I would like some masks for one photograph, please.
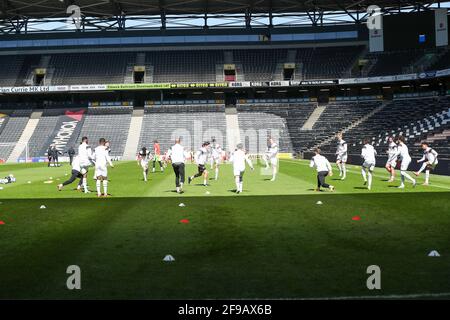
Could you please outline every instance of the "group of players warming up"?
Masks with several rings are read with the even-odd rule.
[[[209,161],[211,171],[214,171],[214,180],[218,180],[220,166],[224,158],[225,151],[213,138],[211,142],[204,142],[200,148],[194,153],[186,151],[182,144],[181,139],[177,138],[174,145],[162,156],[158,140],[153,142],[153,153],[143,146],[137,157],[138,163],[142,168],[144,182],[148,182],[149,162],[153,162],[152,173],[155,169],[158,162],[161,173],[170,161],[175,175],[176,192],[182,194],[185,181],[185,163],[190,156],[197,165],[197,172],[187,178],[189,185],[197,178],[204,178],[201,185],[208,186],[209,173],[207,166]],[[89,192],[87,179],[89,168],[94,167],[94,177],[96,184],[98,197],[108,197],[108,166],[114,168],[110,155],[110,143],[104,138],[99,139],[98,145],[93,151],[88,142],[88,137],[83,137],[78,149],[78,153],[72,160],[72,170],[70,179],[57,186],[59,191],[79,178],[77,190]],[[412,160],[403,135],[396,138],[391,137],[388,139],[387,160],[385,167],[390,175],[388,182],[394,182],[396,175],[396,168],[400,169],[401,183],[398,188],[405,188],[405,179],[409,180],[414,188],[417,182],[407,171]],[[228,161],[233,167],[233,174],[236,186],[235,193],[243,193],[243,177],[247,165],[253,170],[253,165],[242,143],[239,143],[233,152],[228,153]],[[371,143],[369,139],[364,139],[360,155],[362,159],[361,173],[364,184],[369,191],[372,187],[373,173],[376,163],[377,152]],[[317,186],[316,191],[321,191],[321,187],[332,191],[336,188],[326,182],[326,177],[333,175],[332,166],[326,157],[322,155],[320,149],[316,149],[315,153],[310,162],[310,167],[317,170]],[[418,176],[425,171],[425,180],[424,185],[429,185],[430,173],[438,163],[438,153],[425,142],[421,144],[423,155],[417,162],[422,164],[419,170],[413,173]],[[261,157],[265,164],[266,170],[272,168],[270,181],[275,181],[278,170],[278,159],[279,147],[273,138],[269,138],[267,150]],[[336,165],[339,171],[340,180],[345,180],[347,175],[348,146],[341,133],[337,133]]]
[[[187,152],[181,143],[181,139],[177,138],[174,145],[170,147],[164,158],[164,163],[170,160],[175,174],[175,180],[176,192],[180,194],[184,193],[185,173],[185,164],[188,158],[192,157],[197,166],[197,173],[188,177],[188,184],[191,184],[194,179],[203,178],[202,185],[208,187],[209,172],[207,168],[208,161],[212,170],[214,170],[214,180],[217,181],[219,177],[219,168],[224,157],[224,152],[221,146],[213,138],[211,142],[204,142],[201,147],[195,153]],[[243,193],[243,177],[247,163],[253,171],[253,165],[247,154],[244,150],[243,144],[238,144],[235,150],[230,154],[229,161],[233,166],[233,174],[235,178],[236,188],[236,193]],[[144,178],[144,181],[147,181],[148,166],[149,159],[153,157],[146,147],[142,147],[138,155],[138,163],[142,166]],[[274,149],[278,150],[274,141],[270,139]],[[278,165],[273,160],[272,165]],[[275,174],[271,180],[275,181]]]
[[[407,171],[412,160],[403,135],[396,138],[392,137],[388,137],[387,161],[385,167],[390,174],[389,182],[394,182],[396,174],[396,168],[400,169],[401,180],[400,189],[404,189],[406,179],[411,182],[414,188],[417,182]],[[373,173],[376,163],[377,152],[371,143],[369,139],[365,138],[363,142],[361,153],[362,162],[361,173],[364,183],[369,191],[372,187]],[[310,167],[315,167],[317,171],[317,186],[316,190],[320,191],[322,187],[334,191],[334,187],[325,182],[325,176],[332,176],[332,168],[329,162],[321,153],[320,149],[316,149],[315,154],[310,163]],[[419,170],[413,173],[418,177],[421,172],[425,171],[425,181],[422,185],[429,185],[430,172],[435,168],[438,163],[438,153],[428,145],[429,144],[425,142],[420,144],[423,151],[423,156],[417,162],[422,164]],[[345,180],[347,171],[346,166],[348,155],[348,147],[341,133],[337,133],[336,163],[341,180]]]
[[[108,165],[112,168],[114,168],[110,155],[110,143],[104,138],[99,139],[98,145],[93,151],[88,142],[88,138],[83,136],[81,143],[78,148],[78,155],[73,158],[71,176],[68,180],[58,185],[58,190],[61,191],[65,186],[74,182],[77,178],[80,179],[78,184],[77,189],[86,193],[89,193],[87,179],[88,172],[90,167],[95,167],[94,176],[95,181],[96,179],[97,197],[108,197]],[[103,194],[102,191],[102,186],[103,188]]]

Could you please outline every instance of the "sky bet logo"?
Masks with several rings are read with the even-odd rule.
[[[366,22],[368,30],[380,30],[382,27],[382,19],[381,8],[375,5],[371,5],[366,10],[368,15],[367,22]]]

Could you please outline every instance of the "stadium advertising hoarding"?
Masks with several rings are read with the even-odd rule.
[[[0,87],[0,94],[23,94],[44,93],[67,92],[98,91],[119,91],[148,90],[184,89],[235,88],[268,87],[281,87],[316,86],[346,84],[364,84],[403,81],[450,76],[450,69],[435,71],[430,71],[423,73],[417,73],[383,76],[358,78],[309,80],[273,81],[268,81],[250,82],[246,81],[240,82],[211,82],[189,83],[155,83],[109,84],[73,85],[43,86]]]
[[[69,86],[22,86],[18,87],[0,87],[0,93],[5,94],[30,93],[37,93],[56,92],[60,92],[69,91]]]
[[[229,86],[228,82],[218,82],[216,83],[180,83],[170,84],[170,88],[176,89],[193,88],[225,88]]]
[[[170,83],[140,83],[138,84],[109,84],[105,85],[107,90],[134,90],[153,89],[170,89],[171,85]]]
[[[414,80],[418,78],[418,74],[413,73],[415,74],[405,74],[399,75],[385,76],[371,77],[359,78],[355,78],[339,79],[339,84],[354,84],[375,83],[390,82],[401,81]]]

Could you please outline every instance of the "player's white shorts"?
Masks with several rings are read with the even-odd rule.
[[[428,169],[433,170],[434,170],[438,163],[437,159],[433,164],[428,164],[427,167]]]
[[[95,169],[95,177],[101,177],[99,176],[106,177],[108,176],[108,171],[107,166],[96,166]]]
[[[347,154],[343,154],[343,155],[338,154],[337,157],[336,161],[345,162],[347,162],[348,156]]]
[[[88,160],[86,162],[86,160],[84,161],[80,161],[80,168],[85,169],[86,169],[87,172],[88,170],[88,169],[91,165],[92,167],[92,162]]]
[[[388,165],[392,167],[393,168],[395,168],[397,164],[397,160],[395,159],[390,160],[388,159],[386,163],[386,167]]]
[[[272,166],[277,166],[278,164],[278,158],[276,157],[272,157],[274,158],[270,158],[270,162]]]
[[[365,162],[364,162],[362,166],[364,167],[362,168],[366,168],[370,170],[371,171],[373,171],[375,167],[375,163]]]
[[[149,161],[147,160],[141,160],[140,163],[141,167],[145,170],[147,170],[149,165]]]
[[[405,159],[401,161],[401,165],[400,168],[403,172],[404,171],[408,170],[408,168],[411,162],[411,159]]]
[[[238,168],[234,168],[233,171],[234,176],[239,176],[243,175],[245,170],[241,170]]]

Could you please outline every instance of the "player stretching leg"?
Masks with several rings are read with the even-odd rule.
[[[147,176],[148,178],[148,173],[150,157],[151,157],[150,152],[145,148],[147,147],[142,147],[138,155],[138,165],[140,165],[141,166],[143,170],[143,174],[144,180],[146,183],[148,181]]]
[[[213,142],[211,150],[211,158],[213,162],[213,167],[215,171],[215,180],[218,180],[219,172],[219,168],[222,155],[222,149],[220,145],[214,140],[211,142]]]
[[[242,143],[239,143],[236,148],[235,152],[230,155],[230,161],[233,165],[233,172],[235,179],[236,189],[236,193],[238,194],[243,192],[243,177],[247,163],[252,170],[254,170],[253,164],[246,153],[244,152]]]
[[[370,139],[364,139],[364,145],[362,149],[361,156],[364,160],[361,171],[364,181],[364,185],[368,184],[367,185],[367,189],[371,191],[372,181],[372,173],[375,167],[376,162],[376,158],[377,153],[373,146],[369,143]]]
[[[408,148],[404,142],[405,142],[405,138],[401,135],[398,139],[397,144],[398,147],[397,154],[398,157],[401,162],[400,168],[401,172],[401,184],[398,188],[404,189],[403,188],[405,187],[404,183],[406,178],[412,182],[414,188],[416,185],[416,180],[413,178],[406,172],[411,161],[411,157],[410,157]]]
[[[388,148],[387,152],[388,158],[385,166],[386,170],[390,173],[390,178],[387,182],[393,182],[395,178],[395,168],[397,164],[397,145],[392,137],[389,137],[388,142]]]
[[[63,187],[72,183],[78,178],[79,178],[81,183],[83,180],[83,174],[87,173],[86,172],[86,169],[81,169],[80,164],[80,160],[78,156],[75,156],[72,161],[72,166],[71,177],[66,181],[61,184],[60,183],[57,187],[59,191],[62,191]],[[82,187],[79,183],[77,188],[78,190]]]
[[[95,162],[95,172],[97,192],[97,196],[100,197],[102,196],[101,190],[101,186],[103,183],[103,196],[106,197],[108,196],[107,188],[108,190],[108,167],[107,169],[108,164],[113,168],[114,168],[106,146],[105,145],[106,141],[103,137],[99,141],[99,146],[95,148],[94,156]]]
[[[205,142],[200,149],[196,152],[195,157],[195,162],[197,163],[198,167],[198,173],[192,176],[188,177],[188,181],[189,185],[192,181],[192,180],[198,177],[203,176],[204,180],[203,181],[203,185],[207,187],[208,172],[206,169],[206,165],[208,154],[209,144],[210,146],[209,142]]]
[[[338,133],[337,136],[337,140],[338,140],[337,144],[337,148],[336,155],[337,155],[336,164],[339,170],[339,175],[343,181],[346,177],[346,164],[348,156],[347,151],[348,149],[347,144],[343,139],[342,133]]]
[[[315,156],[313,156],[310,162],[310,166],[311,168],[315,167],[317,171],[317,181],[318,183],[316,191],[321,191],[321,187],[328,188],[332,191],[334,190],[334,186],[330,185],[325,182],[325,179],[329,174],[330,178],[333,174],[331,165],[327,159],[319,153],[321,153],[321,149],[316,149],[315,152]]]
[[[272,168],[272,179],[269,181],[275,181],[277,173],[278,165],[278,152],[279,150],[278,145],[274,140],[273,138],[270,138],[269,141],[270,146],[268,155],[270,160],[270,164]]]
[[[424,162],[419,170],[420,171],[415,172],[415,175],[418,176],[425,170],[425,181],[422,185],[429,185],[430,170],[434,170],[434,169],[438,163],[438,153],[427,144],[429,143],[422,143],[421,146],[424,151],[423,156],[420,160],[416,161],[419,163]]]

